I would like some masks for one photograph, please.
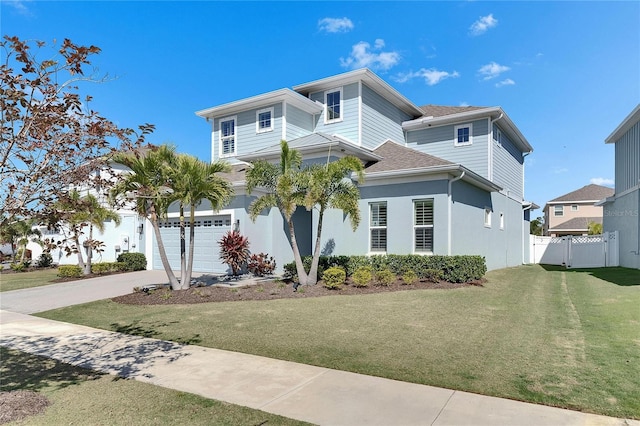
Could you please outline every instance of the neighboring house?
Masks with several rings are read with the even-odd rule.
[[[614,189],[594,184],[590,184],[579,189],[551,200],[544,206],[544,235],[555,237],[570,235],[587,235],[589,223],[593,222],[603,224],[603,208],[596,203],[614,194]]]
[[[246,195],[244,174],[250,162],[260,159],[276,162],[280,160],[280,140],[287,140],[290,147],[300,151],[305,162],[326,162],[348,155],[359,157],[365,165],[365,181],[360,187],[361,223],[354,233],[340,210],[326,212],[322,236],[323,254],[344,255],[403,254],[445,255],[468,254],[486,256],[488,269],[519,265],[528,257],[529,210],[536,206],[524,200],[524,158],[533,149],[501,107],[446,107],[430,105],[419,108],[368,69],[361,69],[214,107],[196,112],[211,124],[212,161],[227,160],[233,165],[233,172],[227,175],[234,185],[236,196],[223,211],[215,212],[205,204],[198,211],[194,270],[224,273],[228,268],[219,261],[217,241],[227,230],[236,229],[249,238],[251,251],[269,253],[278,261],[278,269],[293,259],[283,219],[276,208],[263,212],[254,223],[248,216],[248,207],[261,191]],[[317,221],[317,213],[300,207],[293,216],[302,255],[312,254]],[[177,239],[177,208],[172,208],[162,229],[164,244]],[[172,267],[179,267],[178,245],[166,248]],[[152,263],[154,268],[162,268],[154,246]]]
[[[615,144],[615,193],[603,202],[604,219],[603,230],[608,231],[619,231],[619,257],[621,266],[640,269],[640,103],[622,122],[604,142]]]

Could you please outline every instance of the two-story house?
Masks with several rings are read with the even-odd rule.
[[[603,208],[596,203],[614,194],[614,189],[594,184],[589,184],[579,189],[550,200],[544,207],[544,235],[555,237],[570,235],[587,235],[589,230],[589,224],[592,223],[603,224]]]
[[[622,122],[604,142],[615,144],[615,193],[603,203],[604,213],[603,230],[608,231],[618,231],[620,264],[621,266],[640,269],[640,103]]]
[[[198,111],[197,115],[207,120],[211,126],[212,161],[226,160],[233,164],[234,171],[227,176],[234,184],[237,196],[225,210],[215,213],[204,206],[199,213],[198,237],[209,245],[194,255],[195,269],[225,273],[226,267],[219,262],[216,241],[222,233],[234,227],[249,238],[252,252],[265,252],[275,257],[280,266],[293,260],[282,218],[277,210],[266,211],[253,223],[248,216],[248,207],[259,192],[246,195],[243,174],[251,162],[260,159],[277,162],[280,157],[280,140],[287,140],[290,147],[299,150],[306,162],[323,162],[349,155],[359,157],[365,166],[365,182],[360,185],[361,223],[354,233],[341,211],[329,211],[325,216],[322,238],[323,253],[336,255],[373,254],[470,254],[486,256],[488,269],[519,265],[528,257],[529,210],[533,205],[524,200],[524,158],[533,149],[501,107],[418,107],[370,70],[361,69]],[[301,208],[293,215],[301,254],[311,254],[318,215]],[[169,238],[178,231],[170,220],[163,230]],[[172,264],[178,265],[177,252],[169,251]],[[161,267],[155,252],[154,266]]]

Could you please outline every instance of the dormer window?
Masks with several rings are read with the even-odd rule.
[[[259,133],[268,132],[273,130],[273,114],[274,108],[267,108],[265,109],[261,109],[256,112],[256,132]]]
[[[338,89],[325,92],[325,123],[328,123],[342,121],[342,88]]]
[[[225,157],[232,156],[236,154],[236,117],[229,117],[220,120],[220,157]]]
[[[459,125],[454,127],[454,146],[463,146],[472,144],[472,124],[470,123],[468,124]]]

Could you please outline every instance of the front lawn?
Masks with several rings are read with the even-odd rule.
[[[89,326],[276,358],[342,370],[621,417],[640,418],[640,308],[640,271],[624,269],[567,271],[534,265],[489,272],[485,287],[467,287],[451,290],[420,290],[363,295],[247,302],[206,303],[197,305],[133,306],[103,301],[51,311],[40,316]]]
[[[124,380],[72,366],[53,360],[0,347],[0,357],[2,361],[0,368],[0,407],[0,424],[23,411],[31,412],[44,411],[24,419],[21,425],[141,425],[173,425],[178,424],[201,425],[262,425],[303,425],[308,424],[257,410],[217,401],[132,380]],[[37,394],[47,397],[50,405],[32,403]],[[23,392],[15,396],[8,392],[17,391],[38,391],[38,394]]]
[[[17,273],[7,272],[0,273],[0,292],[15,290],[41,286],[52,284],[55,279],[59,278],[57,274],[58,272],[56,268],[49,268],[45,269],[41,269],[28,272],[21,272]]]

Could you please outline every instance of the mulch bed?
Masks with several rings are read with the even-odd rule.
[[[258,300],[293,299],[315,297],[371,294],[376,293],[430,289],[454,289],[472,286],[483,286],[481,281],[470,283],[457,284],[441,281],[436,283],[427,281],[420,281],[410,285],[405,284],[401,279],[388,286],[370,284],[368,287],[355,287],[348,282],[339,289],[327,289],[321,281],[314,285],[298,287],[298,291],[294,291],[292,283],[275,280],[273,281],[262,281],[258,284],[232,287],[211,286],[199,287],[192,287],[186,290],[159,289],[148,292],[138,292],[113,298],[113,302],[132,305],[165,305]]]
[[[47,398],[39,393],[33,391],[17,390],[18,391],[0,392],[0,424],[8,423],[14,421],[20,420],[33,415],[39,414],[45,411],[50,404]]]

